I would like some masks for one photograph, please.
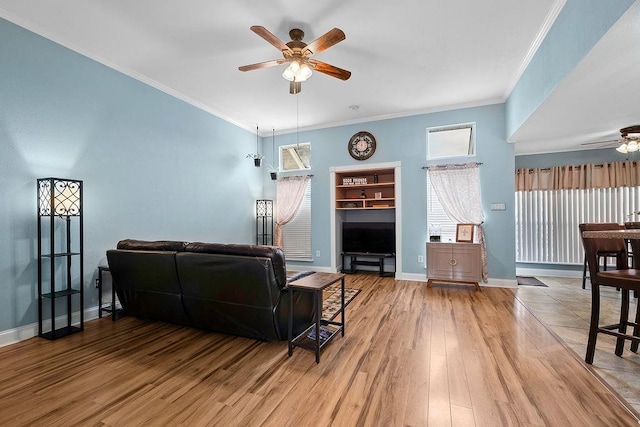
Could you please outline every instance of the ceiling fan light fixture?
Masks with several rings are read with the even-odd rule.
[[[307,63],[303,63],[301,67],[300,66],[299,74],[301,78],[297,79],[297,81],[306,81],[312,75],[312,71],[310,67],[309,67]]]
[[[633,140],[627,143],[627,151],[630,152],[634,152],[639,150],[638,142]]]
[[[623,143],[617,147],[616,150],[617,151],[623,154],[624,154],[628,153],[627,144],[625,143]]]
[[[300,62],[294,59],[290,64],[284,71],[282,74],[283,78],[289,81],[302,82],[306,81],[312,74],[311,68],[305,63],[300,64]]]
[[[295,79],[295,75],[290,66],[283,71],[282,76],[285,80],[292,81],[296,80]]]

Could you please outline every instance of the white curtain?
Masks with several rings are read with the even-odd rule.
[[[310,177],[308,176],[295,176],[282,178],[277,181],[276,194],[277,208],[276,217],[275,240],[275,246],[282,246],[282,231],[281,227],[283,226],[294,218],[303,200],[307,184]]]
[[[485,284],[488,280],[486,256],[486,247],[483,228],[484,215],[482,208],[480,188],[479,166],[478,162],[461,165],[446,165],[429,167],[428,172],[433,187],[443,208],[449,217],[459,223],[475,224],[478,242],[481,246],[482,266],[482,276]]]

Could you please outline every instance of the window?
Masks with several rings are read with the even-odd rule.
[[[443,158],[462,157],[469,157],[475,155],[475,123],[468,123],[459,125],[440,127],[427,128],[427,159],[430,160]]]
[[[440,238],[442,242],[455,242],[456,238],[456,229],[457,223],[451,220],[445,212],[431,184],[429,177],[429,173],[427,173],[427,228],[429,236],[440,233]]]
[[[305,193],[299,209],[294,218],[282,227],[283,245],[283,250],[287,260],[312,261],[311,230],[311,181],[309,180],[305,189]]]
[[[295,171],[308,170],[310,169],[311,149],[311,143],[302,143],[284,146],[280,146],[280,171]]]

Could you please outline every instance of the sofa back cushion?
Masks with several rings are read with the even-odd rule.
[[[126,239],[118,242],[117,249],[134,250],[159,251],[184,251],[187,244],[186,242],[178,241],[147,241],[131,239]]]
[[[218,254],[235,255],[249,257],[260,257],[270,259],[275,276],[276,282],[280,289],[284,289],[287,281],[286,276],[286,265],[284,253],[281,248],[273,246],[246,245],[238,244],[204,243],[197,242],[186,244],[185,251],[197,253]]]
[[[117,291],[118,297],[126,313],[145,318],[150,318],[185,324],[189,324],[181,299],[181,288],[176,267],[175,256],[177,252],[173,251],[164,251],[130,250],[117,249],[107,251],[107,258],[114,285]]]
[[[280,300],[280,290],[276,282],[270,258],[190,252],[176,253],[176,262],[183,292],[183,303],[188,316],[195,326],[260,339],[280,339],[280,334],[274,318],[274,312]]]

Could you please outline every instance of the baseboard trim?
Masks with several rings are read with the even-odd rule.
[[[20,342],[38,336],[38,323],[36,322],[30,324],[7,330],[0,332],[0,347],[2,347]],[[85,310],[84,317],[85,322],[91,320],[98,318],[98,307],[96,306]],[[79,312],[72,313],[72,324],[79,324]],[[56,323],[62,323],[66,321],[66,316],[61,316],[56,318]],[[50,322],[45,322],[44,326],[46,331],[50,327]]]
[[[416,273],[404,273],[400,272],[402,273],[396,274],[396,279],[399,280],[416,281],[421,282],[425,282],[427,281],[426,274]]]
[[[574,270],[560,270],[546,269],[524,268],[516,268],[516,274],[519,276],[546,276],[553,277],[576,278],[582,278],[582,271]]]

